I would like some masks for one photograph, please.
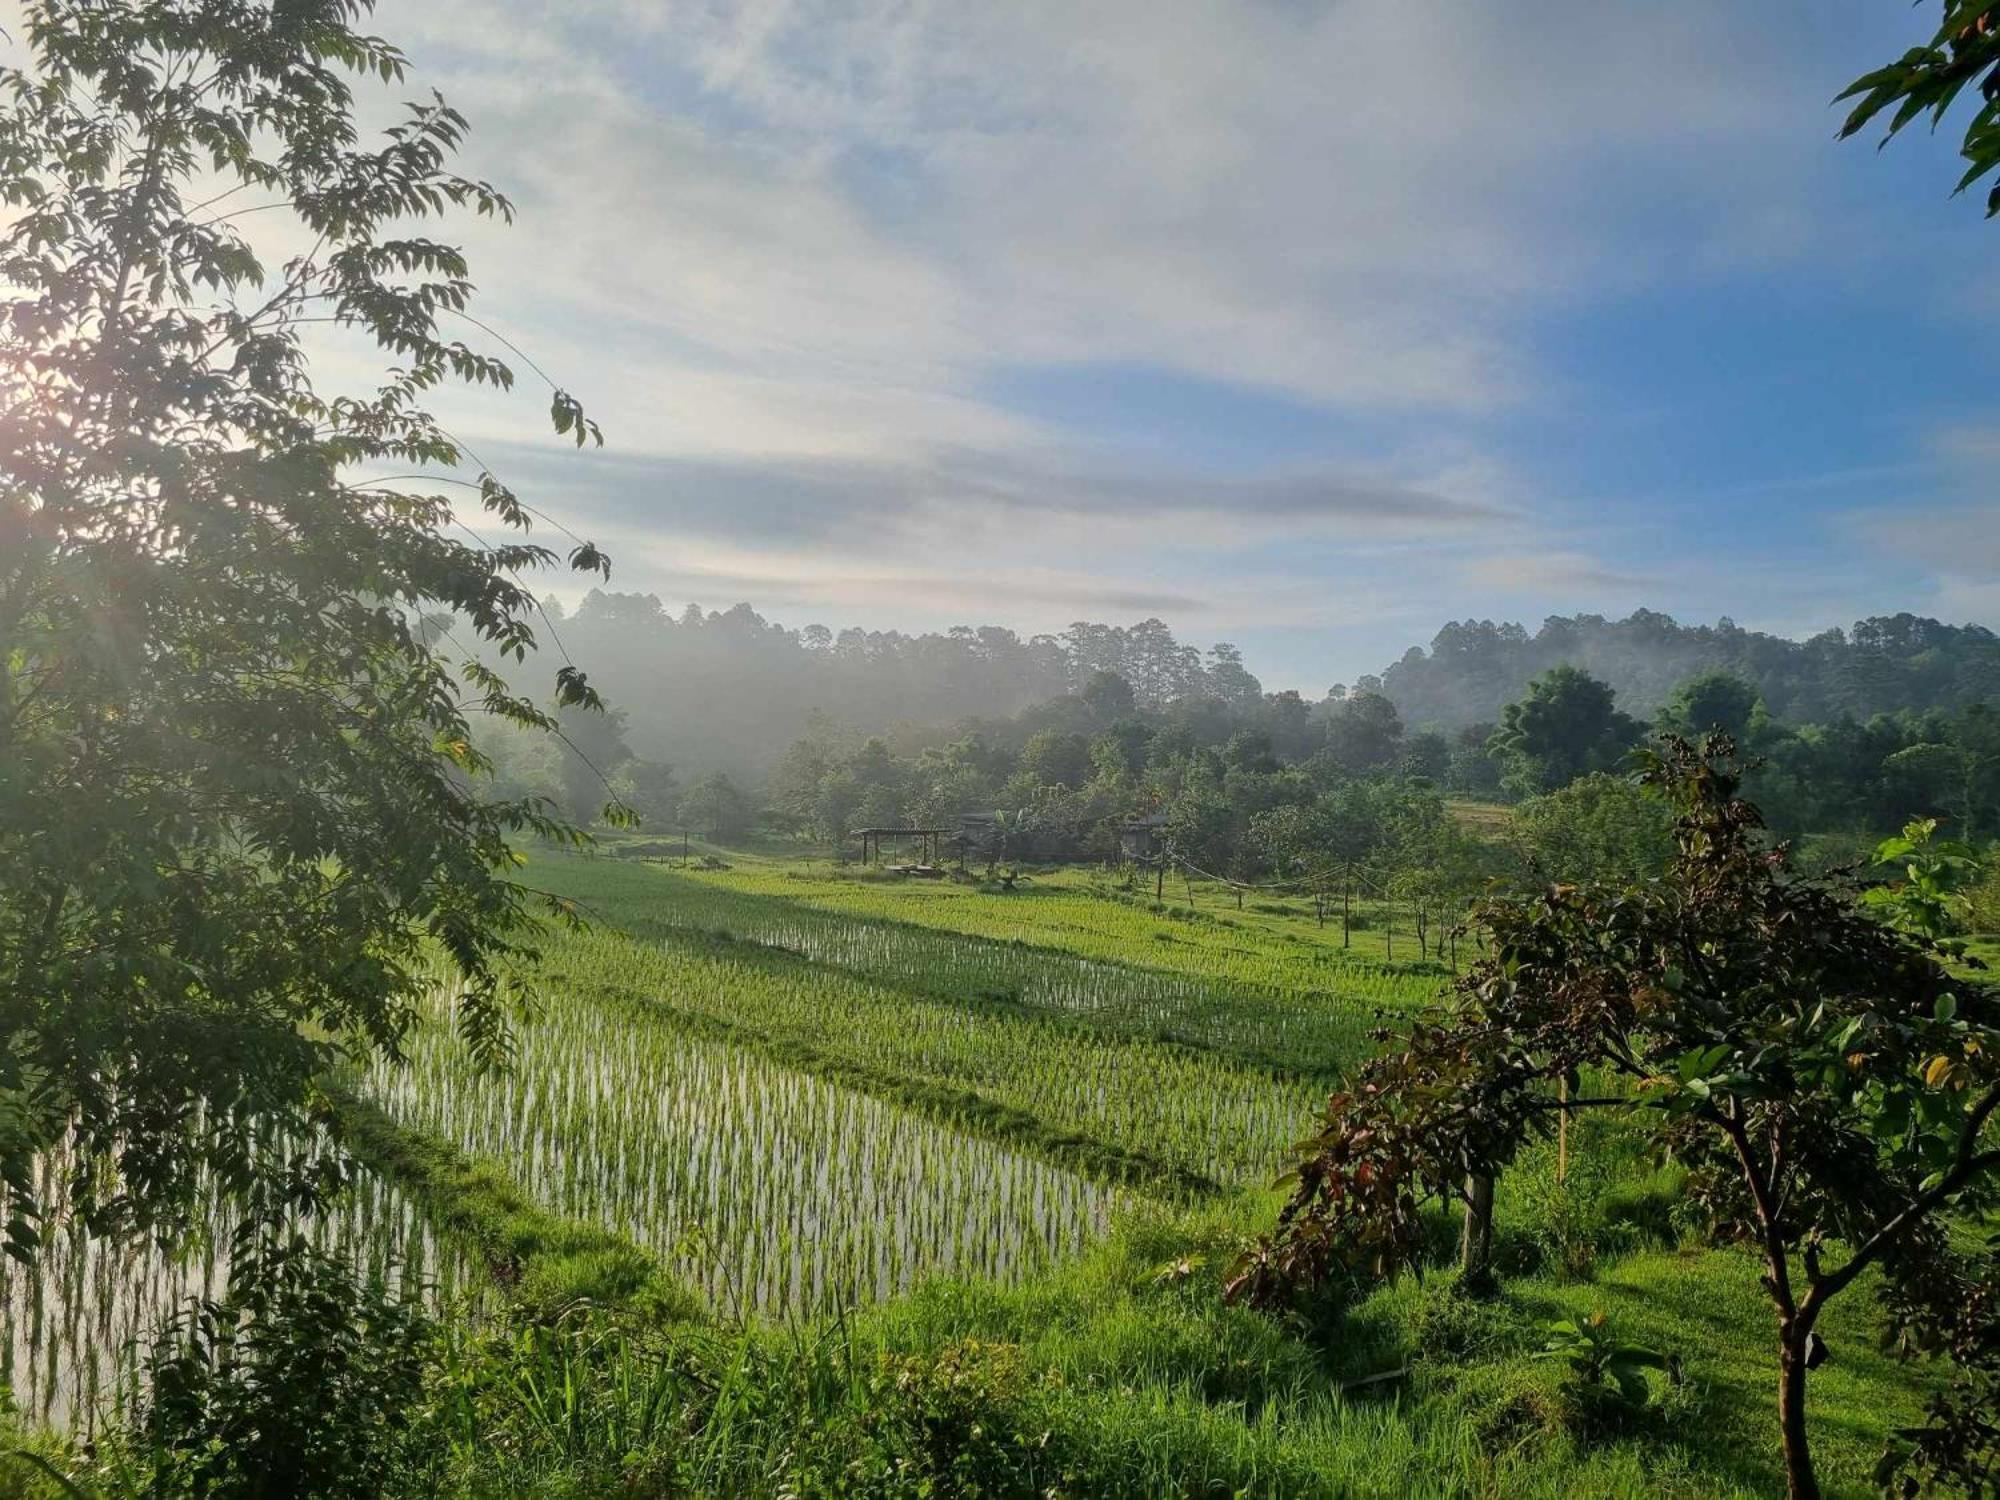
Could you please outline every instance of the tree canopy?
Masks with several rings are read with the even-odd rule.
[[[1615,707],[1615,696],[1608,685],[1572,666],[1562,664],[1534,680],[1523,698],[1506,706],[1488,746],[1507,767],[1504,782],[1519,793],[1554,790],[1583,775],[1614,769],[1638,741],[1641,726]]]
[[[1736,673],[1721,669],[1711,669],[1691,677],[1678,686],[1662,708],[1660,721],[1692,737],[1717,732],[1743,742],[1762,703],[1755,686]]]
[[[58,1142],[70,1149],[72,1204],[97,1226],[172,1214],[206,1168],[228,1185],[256,1179],[259,1133],[300,1114],[316,1074],[344,1049],[396,1050],[438,950],[465,986],[460,1024],[482,1058],[505,1054],[505,1012],[530,944],[530,897],[509,879],[511,833],[566,834],[543,802],[486,795],[473,717],[551,729],[551,714],[511,691],[491,662],[523,659],[536,644],[536,604],[520,576],[562,559],[524,538],[532,512],[428,413],[425,396],[447,381],[507,389],[509,367],[452,334],[473,294],[464,256],[420,227],[450,210],[508,217],[502,193],[448,168],[467,122],[434,96],[364,141],[350,80],[398,81],[405,61],[392,45],[357,29],[368,0],[304,0],[274,7],[217,0],[44,1],[27,9],[28,67],[0,73],[0,195],[12,212],[0,248],[0,388],[6,439],[0,446],[0,1174],[8,1189],[10,1250],[28,1253],[44,1210],[29,1164]],[[393,366],[373,389],[328,394],[312,383],[306,345],[316,323],[371,342]],[[294,221],[301,252],[270,267],[242,229],[273,224],[265,209]],[[465,538],[442,478],[457,469],[470,509],[518,538],[498,545]],[[580,444],[597,435],[575,398],[552,392],[553,425]],[[562,665],[548,699],[566,707],[597,701],[581,672]],[[577,539],[568,562],[601,574],[603,555]]]
[[[1936,129],[1972,84],[1978,99],[1962,138],[1961,153],[1967,164],[1955,190],[1961,192],[2000,169],[2000,22],[1987,0],[1943,0],[1939,25],[1928,41],[1905,52],[1898,60],[1855,81],[1839,97],[1857,100],[1839,131],[1843,138],[1859,133],[1894,106],[1886,127],[1884,143],[1918,118],[1928,116]],[[2000,185],[1988,191],[1987,215],[2000,214]]]

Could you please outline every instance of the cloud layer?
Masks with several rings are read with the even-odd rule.
[[[1996,564],[1954,539],[1986,505],[1936,411],[1888,419],[1853,452],[1827,454],[1773,421],[1768,442],[1723,442],[1713,391],[1742,384],[1778,413],[1810,409],[1818,382],[1873,380],[1880,349],[1840,330],[1863,302],[1908,328],[1926,316],[1914,268],[1974,262],[1980,226],[1927,184],[1921,215],[1889,189],[1887,157],[1834,145],[1827,101],[1844,80],[1896,51],[1910,22],[1861,0],[1611,6],[1576,0],[1451,7],[1438,0],[1017,0],[991,5],[875,0],[382,0],[373,23],[474,121],[465,167],[506,187],[522,211],[513,230],[465,226],[487,319],[585,400],[612,443],[602,456],[528,445],[537,403],[444,397],[447,420],[544,504],[615,549],[619,584],[720,605],[742,596],[784,619],[924,626],[988,617],[1036,629],[1082,615],[1168,613],[1200,633],[1265,643],[1251,661],[1280,683],[1351,677],[1452,617],[1641,605],[1817,624],[1887,604],[1992,609]],[[1933,520],[1893,527],[1826,474],[1893,476]],[[1771,332],[1728,363],[1705,363],[1700,330],[1741,337],[1744,304]],[[1903,155],[1897,182],[1930,159]]]

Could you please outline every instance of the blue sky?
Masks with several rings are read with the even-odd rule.
[[[1976,198],[1954,199],[1951,137],[1835,143],[1837,90],[1914,41],[1931,13],[1896,1],[1540,0],[1476,8],[1402,0],[935,4],[788,0],[383,0],[376,22],[474,122],[468,165],[517,197],[519,224],[470,234],[486,317],[531,350],[605,420],[606,453],[568,457],[525,441],[526,409],[478,400],[456,414],[545,506],[614,551],[616,585],[719,608],[744,599],[783,622],[920,628],[994,621],[1029,631],[1159,613],[1186,639],[1235,641],[1267,683],[1315,692],[1380,666],[1448,620],[1651,609],[1797,634],[1900,608],[2000,626],[2000,510],[1989,479],[2000,427],[1979,397],[1992,390],[2000,305],[1983,274],[2000,245]]]

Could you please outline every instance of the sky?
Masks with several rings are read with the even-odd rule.
[[[579,454],[535,433],[541,399],[478,397],[453,419],[521,494],[612,552],[615,586],[718,609],[743,600],[784,623],[914,629],[992,622],[1032,631],[1160,615],[1186,640],[1235,642],[1268,685],[1318,692],[1382,666],[1450,620],[1651,609],[1798,635],[1896,609],[2000,626],[2000,421],[1981,398],[1995,389],[2000,235],[1977,194],[1954,199],[1956,133],[1836,142],[1839,89],[1920,39],[1933,11],[1896,0],[1520,0],[1501,6],[1410,0],[955,0],[704,0],[382,0],[371,26],[410,53],[410,89],[437,87],[473,121],[462,169],[503,186],[520,210],[512,228],[467,227],[483,319],[578,396],[605,427],[606,448]]]

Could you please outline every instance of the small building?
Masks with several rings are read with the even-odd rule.
[[[885,839],[908,849],[913,843],[920,862],[923,866],[934,867],[938,864],[941,841],[951,830],[935,828],[897,827],[873,827],[852,830],[848,837],[860,840],[862,864],[879,861]]]
[[[1118,831],[1121,858],[1128,862],[1151,862],[1159,858],[1164,848],[1165,832],[1170,820],[1165,810],[1122,822]]]

